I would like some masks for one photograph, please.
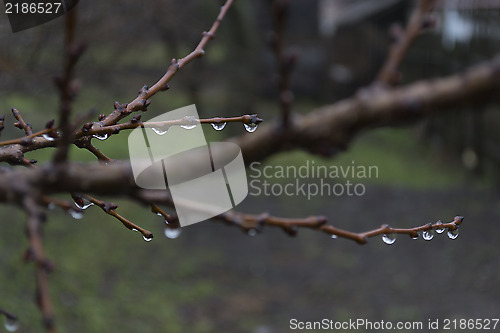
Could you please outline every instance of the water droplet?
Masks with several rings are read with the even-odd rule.
[[[101,140],[106,140],[108,138],[108,134],[98,135],[99,134],[94,134],[93,137],[98,139]]]
[[[337,239],[339,237],[336,235],[331,235],[332,240],[333,239]]]
[[[71,216],[75,219],[82,219],[83,217],[83,212],[81,211],[79,211],[71,209],[70,208],[69,212]]]
[[[56,139],[52,137],[47,134],[42,134],[42,137],[47,140],[49,141],[53,141]]]
[[[47,209],[49,210],[53,210],[57,207],[56,206],[53,202],[51,202],[47,205]]]
[[[143,235],[143,239],[147,242],[149,242],[153,239],[152,235],[146,236],[147,235]]]
[[[391,245],[395,243],[396,239],[396,235],[394,234],[384,234],[382,237],[383,242],[389,245]]]
[[[180,126],[180,127],[186,129],[192,129],[196,127],[199,122],[199,120],[192,116],[187,116],[183,118],[183,120],[188,123]]]
[[[249,229],[247,232],[248,235],[251,236],[255,236],[257,234],[257,230],[255,229]]]
[[[7,331],[10,332],[14,332],[18,330],[19,326],[19,320],[18,322],[17,318],[13,318],[9,316],[5,316],[4,326]]]
[[[414,240],[418,239],[419,237],[419,232],[415,233],[414,235],[410,235],[410,237]]]
[[[167,127],[163,129],[159,128],[152,128],[153,131],[158,135],[163,135],[167,133],[168,129],[168,127]]]
[[[445,231],[445,228],[437,228],[435,229],[436,233],[441,234]],[[441,220],[439,220],[434,224],[438,225],[442,225],[442,224]]]
[[[453,240],[457,238],[459,234],[458,229],[458,228],[453,229],[455,230],[448,229],[447,234],[449,238]]]
[[[164,216],[159,212],[157,212],[156,215],[159,216]]]
[[[93,205],[94,205],[93,203],[88,200],[84,198],[77,198],[77,200],[75,200],[75,205],[79,208],[83,210],[84,210]]]
[[[428,230],[424,230],[422,234],[422,238],[427,241],[429,241],[433,239],[434,235],[434,230],[430,229]]]
[[[254,123],[249,123],[251,124],[244,123],[244,126],[247,132],[253,133],[254,132],[257,130],[258,125]]]
[[[138,230],[134,228],[130,230],[133,230],[131,231],[138,232]]]
[[[224,129],[227,123],[225,122],[221,122],[217,123],[211,123],[212,126],[215,130],[220,131]]]
[[[164,231],[165,236],[170,239],[174,239],[178,238],[181,232],[181,228],[170,228],[166,227]]]

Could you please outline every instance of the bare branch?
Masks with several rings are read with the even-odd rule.
[[[41,231],[42,224],[45,220],[45,216],[38,203],[32,195],[25,195],[23,202],[23,206],[28,214],[27,233],[30,243],[30,252],[35,263],[37,287],[36,294],[37,303],[42,313],[44,325],[48,332],[56,332],[54,325],[53,310],[48,284],[48,273],[53,270],[53,264],[46,258],[43,247]]]
[[[22,117],[20,113],[16,108],[12,108],[12,112],[17,121],[14,125],[19,128],[24,130],[27,136],[33,135],[31,125],[27,124]]]
[[[376,83],[387,85],[393,85],[399,81],[399,74],[398,69],[413,41],[423,30],[431,25],[432,21],[429,15],[429,13],[435,5],[436,0],[419,0],[418,4],[414,9],[406,28],[405,31],[400,31],[400,26],[393,26],[392,33],[394,41],[391,45],[387,59],[379,73]]]

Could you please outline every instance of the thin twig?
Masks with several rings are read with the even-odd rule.
[[[55,333],[56,331],[54,326],[53,309],[48,284],[48,273],[53,270],[53,264],[47,260],[44,252],[41,231],[42,224],[45,219],[45,215],[34,198],[31,194],[24,197],[23,206],[28,214],[27,229],[27,233],[30,243],[30,252],[32,255],[35,263],[37,287],[36,296],[37,301],[43,316],[44,325],[48,332]]]
[[[150,98],[160,91],[163,91],[169,89],[169,82],[179,70],[195,59],[202,57],[205,53],[204,50],[208,42],[214,38],[222,20],[235,0],[227,0],[220,10],[219,14],[208,32],[203,32],[202,37],[199,43],[192,52],[183,58],[177,60],[173,59],[165,74],[152,87],[144,87],[136,98],[121,109],[117,108],[108,116],[102,121],[102,126],[107,126],[117,124],[119,120],[120,120],[134,111],[143,110],[149,103],[148,99]]]
[[[388,56],[377,77],[376,82],[381,84],[391,86],[399,81],[399,74],[398,69],[413,41],[427,26],[430,23],[428,14],[432,9],[435,4],[436,0],[420,0],[418,4],[414,9],[404,32],[395,32],[394,41],[390,47]]]
[[[24,130],[27,136],[33,135],[31,125],[27,124],[22,117],[20,113],[16,108],[12,108],[12,112],[17,121],[14,125],[19,128]]]
[[[99,207],[107,214],[114,217],[121,222],[124,226],[130,230],[137,231],[141,233],[145,239],[149,239],[153,238],[153,233],[135,224],[122,216],[115,211],[119,206],[113,203],[100,200],[86,194],[78,194],[73,196],[77,198],[80,197],[85,199]]]

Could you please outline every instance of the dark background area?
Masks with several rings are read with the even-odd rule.
[[[379,178],[363,180],[367,193],[361,197],[283,197],[249,196],[238,209],[250,213],[268,212],[277,216],[300,217],[325,214],[333,225],[353,231],[369,230],[386,223],[399,227],[410,227],[462,215],[466,217],[456,241],[439,234],[430,242],[400,236],[391,247],[374,237],[365,246],[309,230],[301,230],[295,239],[269,227],[252,238],[237,229],[212,221],[185,227],[177,240],[163,238],[163,221],[144,207],[117,198],[122,215],[153,231],[155,239],[148,243],[94,206],[86,210],[83,220],[75,220],[59,210],[50,215],[45,230],[46,252],[58,267],[50,279],[57,323],[62,331],[83,332],[287,332],[292,317],[302,321],[329,319],[340,321],[361,318],[377,321],[417,321],[498,317],[500,308],[496,299],[500,270],[498,263],[499,205],[498,104],[472,110],[460,108],[451,114],[434,116],[416,124],[373,130],[359,136],[346,152],[331,160],[293,151],[279,154],[266,161],[265,165],[303,165],[307,160],[326,165],[377,165]],[[183,57],[193,48],[216,15],[221,1],[180,1],[144,2],[111,0],[106,2],[82,1],[78,6],[80,25],[77,35],[88,42],[88,49],[78,66],[77,75],[83,87],[74,107],[80,114],[94,108],[100,113],[110,113],[114,100],[124,103],[133,99],[144,84],[152,84],[164,73],[172,57]],[[297,67],[291,80],[296,99],[293,111],[302,113],[349,96],[372,81],[384,59],[390,39],[387,30],[393,22],[405,23],[414,1],[380,1],[388,5],[363,13],[357,6],[371,1],[346,1],[342,19],[323,18],[324,1],[292,0],[286,37],[287,48],[298,55]],[[274,59],[267,44],[271,24],[267,1],[238,1],[228,14],[216,39],[208,45],[205,57],[188,65],[172,81],[170,90],[155,96],[144,120],[185,105],[196,103],[201,117],[228,116],[257,113],[268,122],[279,116]],[[36,130],[57,115],[57,95],[51,79],[61,71],[62,19],[12,35],[6,15],[0,14],[0,108],[11,124],[10,108],[17,107]],[[491,57],[500,50],[500,10],[455,10],[449,1],[447,9],[438,12],[439,28],[418,38],[402,65],[403,83],[447,75]],[[21,332],[42,332],[38,310],[33,302],[34,288],[33,266],[21,264],[28,243],[24,236],[25,214],[4,204],[0,209],[0,306],[20,316]],[[128,159],[125,132],[97,144],[111,158]],[[204,127],[208,140],[216,141],[245,132],[241,124],[230,124],[220,133]],[[7,125],[1,140],[21,136],[20,130]],[[71,153],[74,160],[91,161],[93,157],[75,148]],[[30,154],[41,162],[51,157],[51,149]],[[289,179],[270,179],[275,183],[293,181]]]

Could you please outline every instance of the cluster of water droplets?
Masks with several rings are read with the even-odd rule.
[[[443,224],[440,220],[435,223],[434,227],[435,226],[439,226],[433,229],[431,224],[429,228],[421,232],[419,231],[412,235],[410,235],[412,239],[418,239],[420,234],[424,240],[429,241],[433,239],[436,233],[441,235],[447,228],[438,227]],[[382,237],[383,242],[389,245],[394,244],[396,240],[396,234],[383,234]],[[448,228],[447,231],[447,236],[453,240],[457,238],[459,234],[458,228],[455,224],[455,229]],[[332,234],[332,238],[336,238],[336,236]]]
[[[17,318],[9,316],[5,316],[4,325],[5,329],[9,332],[14,332],[18,330],[19,326],[19,322],[17,319]]]

